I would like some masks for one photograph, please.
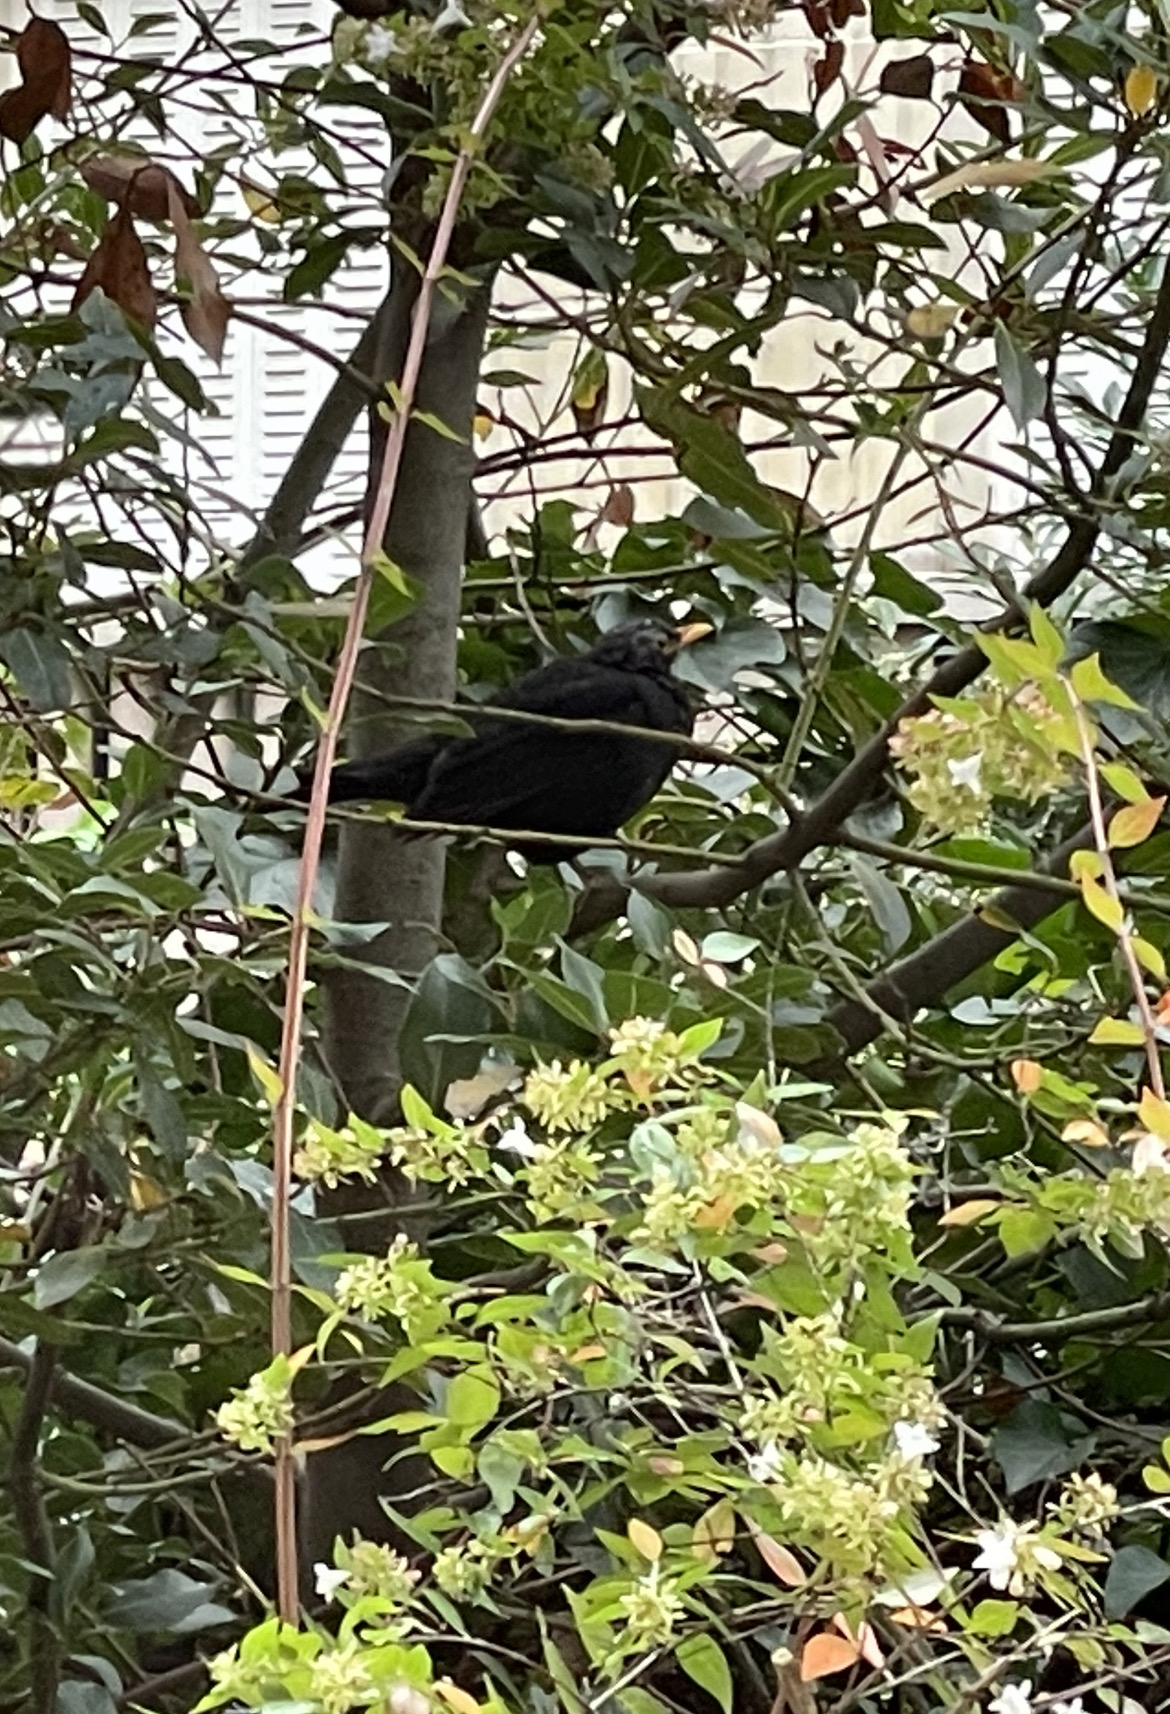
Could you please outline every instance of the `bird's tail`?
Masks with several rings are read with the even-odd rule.
[[[438,735],[429,734],[382,755],[335,765],[330,776],[329,803],[365,800],[409,804],[422,790],[435,757],[444,740]],[[310,794],[312,775],[308,772],[301,775],[296,797],[298,801],[307,801]]]

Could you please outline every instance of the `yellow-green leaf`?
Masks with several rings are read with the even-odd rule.
[[[696,1557],[712,1562],[730,1551],[734,1545],[736,1520],[734,1508],[730,1500],[723,1498],[718,1501],[699,1517],[694,1526],[692,1538],[692,1551]]]
[[[1142,967],[1162,982],[1166,979],[1166,963],[1161,951],[1155,946],[1141,937],[1134,936],[1130,941],[1135,955]]]
[[[655,1529],[643,1520],[635,1518],[627,1523],[627,1534],[632,1544],[642,1557],[653,1563],[659,1560],[663,1551],[663,1540]]]
[[[266,1099],[274,1107],[279,1101],[283,1091],[283,1084],[278,1074],[267,1062],[255,1047],[249,1044],[247,1054],[249,1066]]]
[[[1034,602],[1029,615],[1029,626],[1033,641],[1040,650],[1048,665],[1054,668],[1058,667],[1065,654],[1065,641],[1041,605]]]
[[[1088,875],[1078,877],[1083,902],[1092,915],[1115,934],[1119,934],[1124,927],[1125,914],[1123,905],[1097,881]]]
[[[1069,675],[1074,691],[1081,700],[1102,703],[1137,711],[1140,705],[1107,678],[1101,666],[1099,656],[1095,653],[1074,663]]]
[[[1151,835],[1157,825],[1166,802],[1165,796],[1147,797],[1142,801],[1125,805],[1115,813],[1110,822],[1108,832],[1108,843],[1112,849],[1129,848],[1140,844]]]
[[[1144,800],[1148,795],[1141,780],[1134,770],[1123,763],[1100,763],[1099,772],[1111,791],[1128,802],[1136,804]]]
[[[1170,1103],[1155,1094],[1148,1088],[1143,1088],[1138,1105],[1138,1117],[1144,1129],[1165,1141],[1170,1141]],[[1170,1445],[1170,1437],[1168,1437],[1166,1445]]]
[[[1090,1045],[1110,1047],[1141,1047],[1146,1039],[1140,1026],[1127,1020],[1104,1018],[1098,1022],[1089,1038]]]

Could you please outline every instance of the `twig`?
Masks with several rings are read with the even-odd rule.
[[[290,1204],[297,1069],[300,1050],[310,915],[324,830],[329,778],[356,669],[372,581],[384,541],[414,399],[422,367],[433,300],[445,263],[462,196],[481,140],[512,72],[533,42],[541,20],[535,13],[498,65],[455,163],[419,291],[410,340],[362,550],[362,561],[316,761],[302,852],[296,908],[291,927],[279,1067],[280,1084],[273,1117],[274,1161],[271,1274],[272,1292],[272,1347],[276,1355],[291,1352],[291,1305]],[[284,1620],[295,1625],[298,1616],[294,1454],[291,1436],[277,1441],[275,1462],[278,1611]]]

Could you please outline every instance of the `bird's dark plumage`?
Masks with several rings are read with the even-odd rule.
[[[675,627],[652,617],[623,625],[604,635],[586,655],[555,660],[521,677],[481,709],[467,710],[473,736],[429,734],[382,755],[336,767],[330,779],[330,802],[369,798],[403,803],[411,819],[581,837],[583,849],[591,839],[610,837],[655,795],[670,773],[679,753],[672,745],[615,733],[572,733],[533,723],[492,718],[490,708],[497,707],[571,720],[598,720],[690,736],[694,719],[684,691],[671,675],[671,662],[678,648],[710,629],[706,626]],[[572,848],[521,841],[516,847],[532,861],[557,862],[573,855]]]

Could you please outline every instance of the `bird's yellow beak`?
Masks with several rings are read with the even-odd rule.
[[[693,622],[678,627],[676,631],[675,651],[680,650],[690,646],[705,637],[713,633],[714,628],[711,624],[704,622]]]

